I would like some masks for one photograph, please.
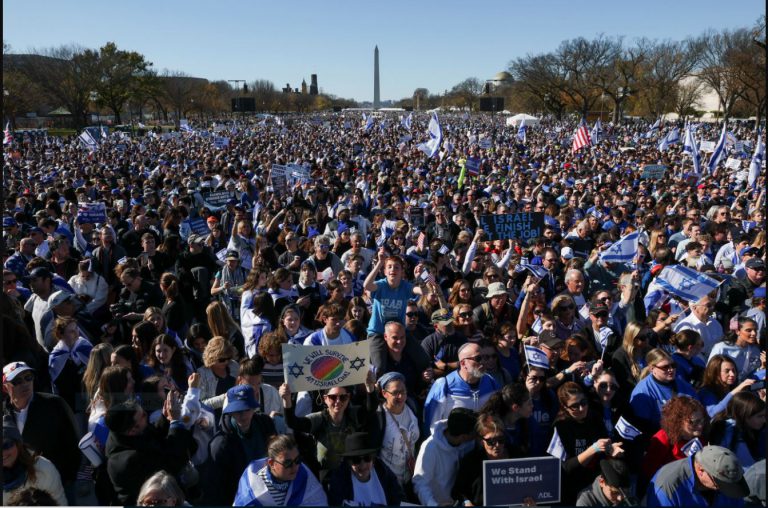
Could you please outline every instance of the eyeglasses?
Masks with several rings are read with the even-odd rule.
[[[457,315],[462,318],[468,319],[472,317],[472,312],[461,312]]]
[[[10,449],[14,446],[15,446],[16,442],[12,440],[5,440],[4,442],[3,440],[2,450],[5,451],[9,450]]]
[[[676,364],[667,364],[665,365],[654,365],[654,367],[664,371],[669,372],[676,370]]]
[[[579,409],[584,408],[588,406],[588,401],[585,399],[581,399],[581,400],[573,404],[565,406],[567,409],[575,411]]]
[[[544,376],[527,376],[527,378],[526,379],[532,382],[536,383],[540,382],[544,382],[546,379],[546,377]]]
[[[172,498],[158,498],[154,499],[144,499],[137,504],[140,506],[171,506],[175,504],[175,500]]]
[[[276,459],[273,459],[273,461],[281,465],[286,468],[289,468],[300,465],[302,463],[302,459],[301,456],[297,456],[297,457],[293,459],[289,459],[284,462],[281,462]]]
[[[365,454],[367,455],[362,455],[353,457],[349,457],[349,461],[354,465],[358,465],[362,463],[363,462],[372,462],[373,460],[373,455],[369,454]]]
[[[418,316],[418,312],[406,312],[406,317],[413,318]]]
[[[610,296],[604,296],[606,297],[598,298],[597,299],[597,300],[603,302],[607,301],[611,301],[612,299],[612,297]]]
[[[408,395],[406,394],[408,393],[404,390],[400,390],[392,391],[383,390],[387,393],[395,397],[404,396]]]
[[[232,359],[230,358],[219,358],[218,360],[217,358],[217,363],[221,364],[229,362]]]
[[[11,381],[12,386],[18,386],[25,383],[29,383],[33,381],[34,379],[34,375],[30,373],[29,373],[18,376]]]
[[[485,274],[485,277],[489,279],[498,279],[499,277],[499,275],[494,273],[487,273],[489,274]]]
[[[496,355],[477,355],[473,357],[468,357],[464,358],[467,360],[471,360],[477,363],[484,361],[489,361],[494,359]]]
[[[326,397],[333,402],[337,402],[338,401],[343,403],[349,400],[350,396],[349,394],[330,394],[326,395]]]
[[[557,310],[560,311],[571,310],[575,309],[575,305],[571,304],[567,304],[559,306]]]
[[[505,440],[504,436],[496,436],[498,437],[486,438],[481,438],[483,442],[490,446],[494,447],[504,445],[506,440]]]
[[[597,384],[597,389],[601,391],[607,391],[609,390],[613,391],[617,391],[619,387],[615,384],[606,382],[602,382]]]
[[[704,418],[700,418],[696,419],[690,418],[689,420],[688,418],[688,423],[692,426],[696,427],[704,425],[706,421]]]

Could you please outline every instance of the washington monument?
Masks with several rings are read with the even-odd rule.
[[[379,51],[377,45],[374,52],[374,90],[373,109],[380,109],[380,95],[379,72]]]

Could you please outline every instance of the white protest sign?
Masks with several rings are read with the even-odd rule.
[[[729,157],[726,162],[725,165],[727,168],[735,170],[739,170],[741,167],[741,160],[739,159]]]
[[[364,383],[367,377],[370,353],[370,342],[366,340],[350,344],[334,346],[308,346],[288,344],[282,344],[284,376],[285,381],[293,392],[325,389],[337,386],[349,386]]]
[[[714,151],[715,145],[715,141],[702,141],[700,147],[700,151],[706,152],[710,153]]]
[[[217,148],[221,149],[225,148],[229,146],[230,139],[227,137],[215,137],[214,140],[214,146]]]

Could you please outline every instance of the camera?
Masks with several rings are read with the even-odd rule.
[[[109,306],[110,313],[116,318],[119,318],[131,312],[130,306],[124,303],[117,302]]]

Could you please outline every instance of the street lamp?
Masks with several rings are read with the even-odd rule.
[[[631,90],[627,87],[619,87],[617,93],[617,98],[618,106],[617,108],[618,116],[617,120],[620,124],[623,123],[623,103],[626,98],[630,96]]]

